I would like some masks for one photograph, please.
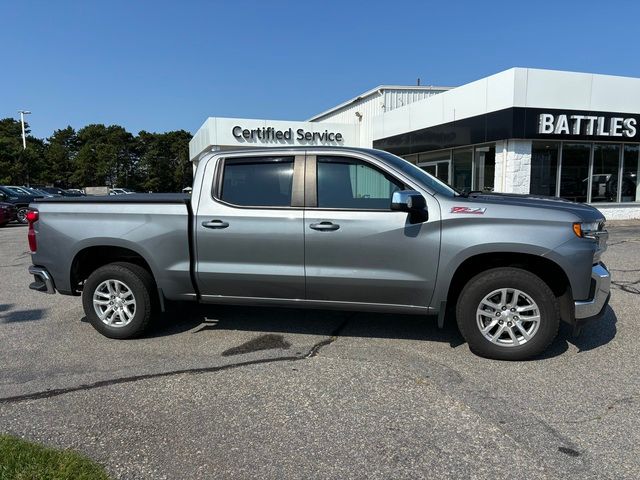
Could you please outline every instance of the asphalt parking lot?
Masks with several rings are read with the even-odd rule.
[[[495,478],[640,479],[640,338],[637,325],[640,312],[640,221],[610,225],[610,246],[604,260],[613,271],[614,291],[606,316],[574,339],[566,326],[545,356],[528,362],[499,362],[474,357],[453,326],[438,331],[433,320],[410,316],[230,307],[202,309],[173,305],[149,337],[121,342],[102,337],[84,320],[79,298],[30,292],[26,229],[16,225],[0,229],[0,431],[55,446],[79,450],[104,465],[115,478]]]

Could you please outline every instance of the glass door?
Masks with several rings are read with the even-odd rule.
[[[449,182],[449,176],[450,160],[442,161],[422,162],[417,165],[428,173],[437,178],[448,184]]]
[[[489,146],[475,147],[475,184],[474,189],[482,191],[493,191],[494,187],[495,161],[495,148],[494,144]]]

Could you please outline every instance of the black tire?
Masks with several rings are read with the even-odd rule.
[[[116,262],[100,267],[90,275],[84,285],[82,295],[83,308],[86,316],[95,329],[107,337],[117,339],[126,339],[138,337],[147,330],[158,308],[158,302],[155,284],[152,276],[146,269],[134,264],[123,262]],[[128,324],[121,326],[114,326],[108,325],[100,319],[94,307],[93,300],[94,292],[105,280],[116,280],[125,284],[133,294],[136,303],[133,317]]]
[[[468,343],[470,348],[475,354],[489,358],[503,360],[524,360],[538,355],[548,347],[557,335],[560,318],[558,301],[548,285],[539,277],[525,270],[510,267],[490,269],[475,276],[466,284],[461,293],[456,306],[456,316],[459,329],[462,335]],[[477,322],[476,315],[481,302],[485,297],[495,291],[503,288],[512,289],[517,289],[529,296],[537,304],[540,319],[537,331],[529,340],[519,345],[509,345],[493,343],[483,335]],[[507,333],[497,336],[507,342],[515,343]],[[497,309],[495,315],[497,316],[502,309]],[[500,315],[515,315],[507,312]],[[491,322],[487,318],[485,326]],[[499,324],[494,332],[498,332]],[[481,320],[486,318],[480,315]]]
[[[27,224],[28,222],[26,215],[29,210],[29,206],[18,206],[16,214],[18,223],[23,224]]]
[[[0,223],[0,228],[4,227],[9,223],[7,222],[4,222]]]

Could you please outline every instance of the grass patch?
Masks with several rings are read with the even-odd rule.
[[[80,480],[110,480],[103,468],[80,454],[69,450],[56,450],[28,442],[12,436],[0,435],[0,480],[65,480],[69,479]]]

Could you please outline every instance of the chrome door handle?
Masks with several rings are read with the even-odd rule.
[[[333,222],[323,221],[325,222],[314,223],[310,224],[310,228],[315,230],[322,231],[334,231],[339,229],[340,225],[332,223]]]
[[[219,220],[213,220],[211,221],[203,221],[202,224],[203,227],[213,229],[223,229],[229,227],[229,223]]]

